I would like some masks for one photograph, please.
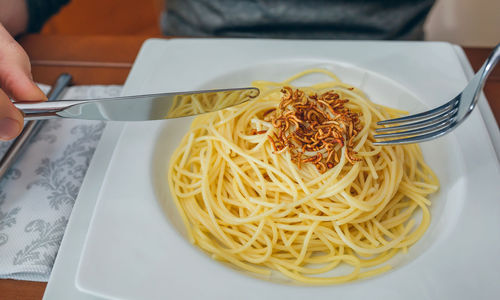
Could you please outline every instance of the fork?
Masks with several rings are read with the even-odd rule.
[[[500,59],[500,44],[498,44],[480,69],[474,76],[461,93],[445,104],[433,109],[420,113],[408,116],[376,122],[380,125],[399,124],[394,126],[379,128],[375,130],[379,134],[373,135],[376,140],[390,138],[396,138],[374,142],[374,145],[391,145],[415,143],[431,140],[442,136],[452,131],[468,117],[476,105],[485,82],[493,69]]]

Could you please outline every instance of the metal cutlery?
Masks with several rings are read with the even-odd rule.
[[[481,91],[487,78],[500,59],[500,44],[498,44],[480,69],[466,86],[465,89],[450,101],[443,105],[425,112],[399,118],[381,121],[376,124],[380,125],[399,124],[391,127],[376,128],[376,132],[381,134],[373,135],[377,141],[373,145],[390,145],[414,143],[423,142],[437,138],[453,130],[463,122],[470,114],[476,105]],[[382,140],[380,139],[395,138],[395,139]]]
[[[26,120],[33,120],[59,118],[69,118],[93,120],[120,121],[139,121],[156,120],[189,116],[218,110],[243,103],[256,97],[260,94],[258,88],[245,88],[210,90],[183,92],[179,92],[110,98],[82,100],[68,100],[45,102],[18,102],[14,105],[23,112]]]

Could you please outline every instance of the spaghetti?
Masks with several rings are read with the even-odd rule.
[[[423,235],[430,222],[428,195],[436,191],[439,186],[437,177],[425,163],[419,145],[387,146],[373,146],[373,133],[377,121],[400,115],[404,112],[374,104],[358,89],[341,82],[335,75],[325,70],[315,69],[298,74],[284,82],[255,82],[261,93],[258,99],[236,107],[197,117],[171,158],[168,179],[173,198],[187,228],[190,240],[218,260],[225,261],[251,272],[268,275],[274,270],[294,280],[309,284],[336,284],[375,275],[388,270],[390,266],[384,263],[401,250],[405,251]],[[314,72],[326,73],[332,80],[309,87],[296,88],[291,85],[296,79]],[[328,112],[327,105],[317,103],[320,97],[329,93],[341,102],[341,109]],[[342,119],[336,115],[350,116],[343,124],[337,124],[337,142],[327,126],[319,127],[318,124]],[[285,127],[284,116],[287,112],[300,120]],[[301,94],[306,98],[286,103],[289,92]],[[324,117],[306,117],[314,105]],[[295,135],[301,143],[291,138],[297,130],[303,132]],[[323,162],[326,168],[317,166]]]

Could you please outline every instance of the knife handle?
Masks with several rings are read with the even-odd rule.
[[[15,107],[19,109],[23,113],[25,121],[51,119],[62,118],[56,114],[61,111],[74,105],[84,103],[91,100],[64,100],[60,101],[53,101],[31,102],[21,102],[13,103]]]

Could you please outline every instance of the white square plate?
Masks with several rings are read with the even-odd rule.
[[[432,199],[432,222],[424,237],[405,255],[400,255],[391,262],[395,270],[371,279],[327,287],[309,287],[280,284],[253,278],[212,260],[183,237],[183,226],[171,202],[166,179],[167,164],[171,154],[190,124],[190,119],[160,121],[127,124],[117,144],[106,174],[87,236],[76,277],[76,284],[79,289],[97,296],[124,299],[197,299],[265,299],[284,298],[291,299],[318,298],[365,299],[369,297],[389,299],[455,298],[492,297],[500,295],[500,260],[496,257],[500,251],[500,200],[500,173],[498,163],[480,112],[476,110],[455,132],[438,140],[423,144],[425,158],[441,179],[441,190]],[[211,88],[246,86],[255,79],[280,81],[300,71],[313,67],[328,68],[338,74],[341,79],[364,90],[373,101],[414,112],[438,105],[454,96],[466,83],[466,76],[451,44],[439,43],[309,41],[184,39],[180,40],[149,40],[143,47],[128,81],[135,83],[127,92],[136,94]]]

